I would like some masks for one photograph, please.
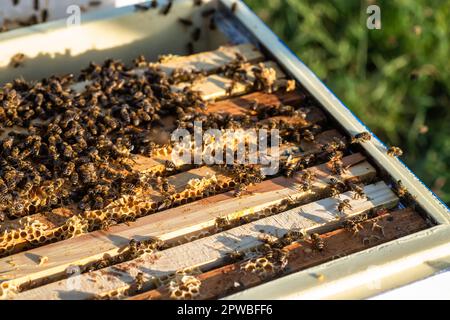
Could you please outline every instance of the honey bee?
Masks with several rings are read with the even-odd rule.
[[[283,243],[276,238],[268,234],[262,234],[259,238],[259,239],[262,243],[263,244],[259,246],[257,250],[261,253],[265,255],[269,255],[273,250],[277,248],[280,249],[283,247]]]
[[[376,229],[380,230],[380,231],[382,235],[382,236],[386,236],[385,235],[384,227],[377,223],[377,221],[373,221],[371,229],[373,232]]]
[[[97,7],[101,5],[103,3],[99,0],[91,0],[93,1],[89,1],[88,5],[92,7]],[[38,3],[38,0],[34,1]],[[37,10],[36,8],[35,10]]]
[[[347,185],[353,193],[352,198],[355,199],[365,198],[367,197],[364,191],[363,187],[350,181],[349,182],[348,180]]]
[[[209,21],[209,24],[208,25],[210,30],[216,30],[217,28],[216,24],[215,19],[214,17],[211,17]]]
[[[33,183],[32,180],[28,180],[22,188],[21,193],[23,195],[28,195],[30,191],[31,191],[33,187]]]
[[[382,208],[377,210],[376,209],[375,216],[378,217],[385,215],[389,213],[389,210],[386,208]]]
[[[35,141],[34,142],[30,150],[30,154],[33,156],[39,156],[42,143],[40,139]]]
[[[235,89],[237,85],[237,81],[233,79],[229,85],[227,86],[226,91],[226,95],[228,96],[232,96],[235,91]]]
[[[106,219],[102,221],[100,227],[101,230],[107,231],[109,230],[111,226],[117,225],[117,221],[113,219]]]
[[[71,161],[65,164],[66,166],[63,171],[63,175],[66,176],[71,176],[75,170],[75,163]]]
[[[218,229],[223,229],[227,227],[231,224],[228,218],[226,217],[217,217],[215,220],[215,227]]]
[[[97,172],[95,167],[93,163],[89,162],[85,164],[84,164],[79,167],[79,173],[83,182],[87,184],[96,182],[97,178]]]
[[[246,256],[244,252],[240,251],[237,251],[236,250],[229,252],[226,256],[226,260],[232,263],[233,263],[244,260],[245,256]]]
[[[337,151],[332,154],[331,154],[329,162],[331,165],[331,169],[334,174],[341,175],[346,171],[346,168],[344,168],[342,160],[343,154],[341,151]]]
[[[12,148],[14,144],[14,137],[10,136],[7,136],[2,142],[2,144],[3,150],[8,151],[10,151]]]
[[[17,53],[11,57],[10,64],[13,68],[17,68],[23,66],[24,62],[26,58],[25,54],[21,53]]]
[[[306,180],[310,182],[315,180],[316,178],[316,177],[315,173],[309,170],[305,170],[301,175],[301,179],[304,180]]]
[[[134,7],[136,11],[146,11],[150,9],[150,7],[144,4],[135,4]]]
[[[233,2],[233,4],[231,6],[231,12],[234,13],[236,12],[238,8],[238,4],[237,2]]]
[[[400,198],[402,198],[406,197],[409,193],[407,189],[403,184],[401,180],[398,180],[395,187],[395,190],[397,194]]]
[[[136,291],[140,291],[142,290],[145,283],[144,276],[145,275],[141,272],[139,272],[136,276],[134,280],[134,284],[133,284],[135,292]]]
[[[49,169],[43,164],[39,164],[37,167],[38,172],[42,175],[48,177],[52,176],[51,175],[51,173]]]
[[[301,229],[297,228],[292,228],[286,232],[283,236],[281,240],[282,241],[284,245],[288,245],[292,243],[300,241],[304,239],[305,239],[306,235],[305,231]]]
[[[313,172],[306,170],[301,174],[300,179],[301,190],[306,192],[307,191],[311,189],[311,184],[314,179],[315,181],[315,175]]]
[[[283,166],[284,175],[289,178],[293,176],[295,172],[299,170],[300,164],[301,163],[299,158],[293,158],[292,155],[289,155],[288,159],[286,161]]]
[[[174,0],[168,0],[168,1],[167,5],[162,8],[160,12],[161,14],[165,15],[169,14],[172,7],[173,1]]]
[[[48,8],[47,10],[46,8],[42,10],[41,13],[41,22],[47,22],[48,18]]]
[[[403,151],[398,147],[392,146],[387,151],[387,155],[393,157],[399,157],[403,155]]]
[[[68,159],[72,159],[74,154],[74,150],[73,149],[69,144],[65,143],[64,145],[63,156]],[[55,151],[51,151],[56,153],[56,147],[52,146],[50,146],[49,151],[50,154],[50,148],[51,150],[55,149]]]
[[[271,269],[268,270],[274,271],[282,271],[286,266],[288,262],[288,258],[289,252],[287,249],[281,248],[273,248],[268,245],[265,245],[261,248],[259,248],[259,251],[263,253],[263,257],[260,257],[263,259],[267,261],[271,266],[276,268],[275,270],[271,268]]]
[[[309,141],[310,142],[315,140],[315,137],[313,133],[308,129],[307,129],[302,132],[302,136],[305,141]]]
[[[296,88],[296,84],[295,80],[287,80],[286,83],[286,89],[285,87],[286,92],[290,92],[295,90]]]
[[[245,192],[247,190],[247,186],[246,185],[242,183],[238,183],[236,186],[234,193],[233,192],[234,197],[241,197],[243,192]]]
[[[75,186],[78,186],[79,182],[79,177],[78,173],[74,172],[73,172],[70,177],[70,183]]]
[[[173,203],[173,199],[171,195],[166,194],[161,202],[161,203],[158,208],[158,210],[167,209],[171,207]]]
[[[171,186],[167,178],[159,177],[156,180],[157,183],[160,187],[161,192],[164,193],[168,193],[170,191],[171,187]]]
[[[209,8],[211,9],[207,9],[203,11],[202,12],[201,14],[203,18],[208,17],[214,14],[216,10],[213,8]]]
[[[144,241],[149,248],[156,250],[161,250],[165,248],[167,248],[167,243],[166,245],[165,241],[158,239],[160,238],[155,237],[152,237],[147,240]]]
[[[309,237],[311,237],[311,241],[314,248],[319,251],[323,251],[325,247],[325,243],[323,239],[322,239],[318,233],[314,233]]]
[[[351,144],[362,143],[366,142],[371,140],[372,135],[368,132],[363,132],[356,134],[351,140]]]
[[[360,227],[361,228],[360,224],[356,222],[351,219],[344,221],[343,225],[344,229],[350,232],[354,235],[356,235],[359,231]]]
[[[322,150],[330,154],[333,154],[338,151],[341,150],[345,149],[346,145],[345,141],[342,140],[337,138],[334,138],[332,142],[327,143],[322,146]]]
[[[175,163],[169,160],[166,160],[165,163],[165,170],[169,172],[176,170],[176,166]]]
[[[334,197],[339,196],[339,195],[345,188],[345,184],[335,178],[331,178],[330,181],[330,193],[332,197]]]
[[[140,248],[140,242],[134,239],[131,239],[128,244],[128,247],[127,247],[129,255],[132,257],[136,257]]]
[[[22,199],[17,199],[13,201],[12,205],[8,208],[9,210],[9,215],[12,217],[16,218],[20,217],[24,215],[24,211],[23,213],[25,207],[23,201],[20,200]]]
[[[180,24],[182,24],[184,26],[191,26],[193,23],[191,19],[183,18],[179,18],[178,20]]]
[[[345,214],[346,209],[347,210],[351,210],[352,208],[351,204],[349,199],[345,199],[343,200],[338,202],[337,209],[338,210],[340,214]]]
[[[0,194],[4,195],[5,194],[9,191],[9,189],[4,180],[0,177]]]
[[[341,151],[333,151],[335,152],[330,153],[329,158],[330,163],[332,163],[342,161],[343,156],[343,152]]]

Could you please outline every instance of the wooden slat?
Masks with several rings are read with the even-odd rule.
[[[252,86],[243,82],[235,81],[232,91],[228,89],[232,86],[233,80],[218,74],[213,74],[202,79],[194,83],[182,83],[172,86],[172,91],[182,91],[187,86],[191,87],[192,90],[200,92],[201,97],[206,101],[219,99],[231,96],[241,95],[251,90]],[[277,66],[275,62],[267,61],[262,64],[267,68],[273,68],[276,73],[276,79],[279,80],[284,79],[286,76],[282,70]],[[252,70],[251,70],[255,65],[249,65],[247,73],[247,77],[252,83],[255,79],[255,76]],[[280,80],[275,84],[281,85]]]
[[[243,268],[247,262],[243,262],[232,264],[200,274],[196,277],[201,281],[200,293],[194,299],[216,299],[258,285],[275,278],[303,270],[326,262],[330,260],[348,255],[422,230],[427,228],[427,224],[421,216],[413,210],[409,208],[390,213],[379,217],[370,219],[360,224],[360,230],[356,236],[343,228],[323,234],[321,237],[325,244],[323,251],[316,250],[312,247],[311,242],[306,240],[286,246],[285,248],[289,254],[287,264],[281,274],[275,270],[262,277],[259,273],[244,272]],[[170,299],[170,291],[165,286],[128,298],[132,300],[165,299]],[[383,233],[379,232],[382,227]],[[379,227],[374,229],[374,225]]]
[[[351,191],[341,195],[341,199],[348,199],[353,207],[343,217],[337,210],[338,199],[328,198],[312,203],[235,228],[204,238],[159,252],[157,256],[153,255],[142,256],[131,261],[50,284],[20,293],[14,298],[19,299],[87,299],[128,289],[134,283],[134,278],[139,272],[143,272],[146,285],[150,285],[153,280],[162,277],[167,276],[178,270],[195,267],[206,269],[220,266],[224,261],[227,254],[235,250],[244,250],[253,248],[261,243],[259,237],[262,232],[279,237],[295,226],[308,231],[324,230],[337,225],[343,218],[347,218],[381,206],[393,207],[399,200],[384,182],[380,182],[363,188],[371,199],[351,199]]]
[[[209,73],[213,72],[219,68],[233,61],[236,57],[236,53],[240,54],[250,62],[257,62],[262,60],[264,55],[251,44],[241,44],[243,45],[221,47],[217,50],[209,51],[187,56],[176,56],[164,62],[156,64],[162,71],[170,75],[177,68],[189,71],[203,71]],[[84,81],[73,85],[72,89],[77,92],[82,92],[91,81]],[[132,72],[137,75],[140,75],[144,73],[144,69],[136,69]]]
[[[166,62],[161,63],[158,65],[162,72],[170,74],[177,69],[182,69],[186,71],[203,71],[209,73],[213,72],[222,66],[224,66],[236,59],[236,54],[239,54],[250,62],[256,62],[260,61],[264,58],[261,52],[256,47],[251,44],[244,44],[233,46],[223,46],[216,50],[198,53],[193,55],[173,57]]]
[[[226,113],[234,115],[241,115],[248,114],[253,103],[256,102],[261,105],[270,106],[291,105],[296,106],[305,101],[305,95],[298,91],[285,92],[284,90],[280,90],[273,93],[256,92],[237,97],[219,101],[209,104],[204,112],[213,114],[220,113]],[[306,114],[310,114],[316,111],[311,110]]]
[[[128,243],[130,238],[146,239],[153,237],[157,237],[169,243],[186,236],[192,237],[213,226],[217,217],[227,217],[231,220],[260,212],[266,208],[281,202],[288,197],[295,198],[301,203],[319,199],[327,194],[329,187],[327,183],[332,176],[325,164],[308,169],[317,175],[318,179],[312,186],[312,192],[304,192],[296,191],[296,185],[299,181],[299,176],[292,178],[280,177],[265,181],[257,185],[249,187],[249,193],[240,198],[238,202],[230,192],[213,196],[193,203],[141,218],[129,225],[123,224],[112,227],[107,231],[97,231],[82,236],[41,247],[0,259],[0,282],[10,279],[14,279],[14,284],[19,286],[25,284],[41,284],[65,275],[65,270],[71,265],[86,265],[100,259],[106,254],[112,257],[117,256]],[[350,166],[349,171],[342,177],[343,181],[358,179],[360,181],[370,181],[375,175],[375,170],[366,163],[356,164],[365,158],[356,153],[344,159],[345,166]],[[48,257],[48,263],[40,265],[38,259],[29,259],[29,257]]]

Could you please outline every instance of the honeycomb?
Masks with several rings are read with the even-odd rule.
[[[170,294],[170,299],[181,300],[190,300],[194,298],[200,294],[201,281],[197,278],[195,276],[179,273],[175,275],[174,279],[170,281],[168,287]]]
[[[18,292],[18,288],[13,284],[10,282],[6,281],[1,283],[0,284],[0,300],[5,300],[13,298]]]
[[[274,264],[265,257],[259,257],[261,258],[252,259],[247,261],[243,264],[241,266],[241,270],[244,270],[245,272],[254,273],[262,277],[266,277],[274,273],[275,269],[275,268]]]

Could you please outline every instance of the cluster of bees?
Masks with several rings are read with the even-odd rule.
[[[149,130],[159,125],[161,117],[171,114],[178,108],[186,108],[195,105],[201,98],[188,90],[183,94],[175,95],[170,90],[169,77],[154,69],[148,68],[146,76],[124,76],[125,66],[109,59],[103,66],[92,64],[83,71],[79,80],[91,79],[91,83],[82,94],[73,92],[70,87],[74,82],[73,76],[59,77],[54,76],[35,83],[29,83],[23,80],[16,80],[0,89],[0,122],[7,133],[0,143],[0,152],[2,156],[0,167],[0,196],[8,218],[15,218],[25,202],[30,200],[31,191],[48,184],[41,194],[56,194],[50,190],[55,184],[60,190],[55,198],[46,207],[67,206],[73,202],[77,203],[80,210],[100,209],[120,195],[132,193],[134,189],[140,186],[141,181],[136,174],[131,174],[134,154],[151,154],[156,145],[151,139]],[[167,170],[172,168],[168,162]]]

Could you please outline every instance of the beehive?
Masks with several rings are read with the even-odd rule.
[[[356,139],[364,130],[352,123],[348,115],[339,114],[329,105],[323,92],[317,93],[316,80],[297,76],[298,65],[286,60],[285,52],[277,46],[269,47],[267,38],[243,23],[249,12],[240,1],[231,13],[232,1],[210,2],[197,7],[190,1],[179,1],[165,15],[166,3],[143,12],[126,11],[116,23],[137,23],[143,19],[155,19],[170,24],[168,35],[180,30],[188,35],[183,43],[174,44],[171,52],[180,56],[168,56],[166,47],[150,49],[149,58],[160,52],[166,55],[150,63],[138,58],[134,69],[120,71],[117,80],[123,86],[141,83],[152,88],[135,98],[137,91],[124,92],[105,89],[105,75],[110,67],[125,68],[120,64],[108,62],[102,67],[94,65],[77,81],[68,79],[66,103],[99,96],[98,114],[106,114],[97,121],[106,125],[106,117],[118,125],[105,135],[113,137],[117,149],[120,140],[132,131],[149,138],[145,143],[132,141],[118,159],[95,160],[95,154],[80,151],[91,160],[77,162],[75,169],[90,191],[98,185],[116,185],[119,181],[138,176],[131,191],[119,184],[126,191],[101,200],[90,200],[83,205],[67,196],[75,187],[67,180],[43,181],[27,192],[22,210],[6,211],[7,217],[1,226],[0,251],[1,296],[10,299],[90,299],[119,298],[142,299],[203,299],[220,298],[239,292],[262,294],[248,288],[273,284],[269,280],[299,275],[305,269],[314,283],[305,287],[319,288],[329,281],[329,274],[313,271],[331,261],[351,263],[352,254],[380,245],[401,247],[392,240],[403,237],[424,235],[423,230],[441,230],[448,221],[445,211],[436,204],[424,206],[428,196],[416,193],[422,186],[411,188],[412,181],[400,171],[390,172],[399,165],[375,139]],[[185,165],[172,167],[171,144],[157,145],[158,138],[195,119],[202,121],[205,127],[279,129],[282,137],[280,148],[280,170],[271,175],[258,175],[258,166]],[[168,104],[157,112],[133,122],[133,113],[142,112],[145,96],[154,104],[163,105],[166,98],[181,110]],[[99,103],[102,95],[108,97],[132,96],[128,101],[129,109],[112,112],[112,105]],[[38,54],[24,70],[15,69],[11,76],[23,73],[32,78],[44,71],[34,69],[40,58]],[[7,114],[8,125],[2,137],[15,130],[22,131],[21,124]],[[53,116],[36,117],[36,122],[43,121],[47,131],[60,112],[52,112]],[[112,177],[99,184],[100,167],[110,166]],[[66,67],[69,72],[92,54],[70,59]],[[197,25],[204,27],[198,45],[191,37]],[[194,27],[177,22],[179,17],[193,19]],[[98,145],[101,138],[86,125],[94,138],[90,144]],[[57,28],[48,37],[60,37],[63,32]],[[199,53],[187,55],[193,44]],[[449,238],[442,237],[435,241],[446,244]],[[150,80],[159,73],[164,81]],[[80,114],[92,116],[83,106]],[[61,61],[55,61],[58,70],[63,68]],[[378,158],[371,148],[385,156]],[[5,88],[6,97],[11,96],[10,89]],[[157,90],[166,90],[160,95],[152,93]],[[95,164],[94,169],[86,167],[90,162]],[[211,19],[217,23],[211,30]],[[30,165],[39,165],[34,158]],[[41,155],[50,157],[50,151]]]

